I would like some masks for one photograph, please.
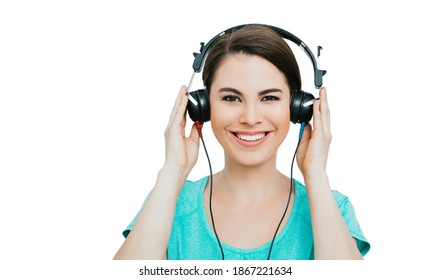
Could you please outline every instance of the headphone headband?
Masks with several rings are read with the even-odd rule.
[[[314,71],[314,81],[316,88],[320,88],[324,82],[322,77],[326,74],[326,70],[322,70],[318,69],[318,66],[315,58],[313,54],[306,44],[301,40],[297,37],[291,33],[283,29],[274,26],[261,24],[255,24],[267,27],[278,33],[281,37],[290,41],[298,45],[300,48],[304,50],[307,55],[310,59],[312,63]],[[203,62],[208,50],[214,42],[218,40],[222,36],[227,33],[230,33],[234,31],[242,28],[251,24],[245,24],[232,27],[220,33],[215,36],[205,44],[202,41],[199,53],[193,53],[195,58],[193,64],[193,68],[195,73],[199,73],[202,69]],[[321,48],[322,47],[318,46],[318,55],[319,57]]]

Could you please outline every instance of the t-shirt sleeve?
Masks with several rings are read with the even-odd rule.
[[[206,177],[194,182],[186,180],[178,198],[178,202],[175,214],[180,216],[186,212],[187,213],[192,211],[196,208],[198,204],[198,199],[197,201],[198,196],[196,192],[200,190],[206,185]],[[127,237],[135,224],[147,200],[151,194],[151,192],[145,200],[142,205],[140,209],[137,213],[133,219],[126,228],[122,232],[124,237],[127,238]],[[197,187],[200,186],[200,188]]]
[[[363,257],[366,255],[370,249],[370,244],[365,237],[357,219],[353,206],[348,197],[336,191],[333,191],[334,198],[335,198],[339,209],[345,222],[348,229],[352,237],[356,239],[358,249]]]
[[[127,238],[127,236],[128,236],[136,221],[138,217],[141,212],[146,200],[145,200],[142,206],[141,207],[141,208],[130,223],[129,224],[123,231],[122,233],[125,238]]]

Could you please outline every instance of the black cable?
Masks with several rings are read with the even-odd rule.
[[[210,190],[209,207],[211,219],[212,224],[214,232],[215,235],[221,252],[222,258],[223,261],[224,259],[224,254],[221,243],[216,230],[213,216],[212,207],[212,203],[213,183],[213,178],[212,169],[208,153],[206,147],[205,143],[202,136],[201,135],[201,139],[204,149],[206,155],[208,160],[210,172]]]
[[[291,182],[290,185],[290,189],[288,198],[284,212],[276,230],[273,237],[270,247],[268,255],[267,260],[269,260],[271,255],[272,249],[276,236],[281,225],[287,212],[290,202],[291,198],[292,190],[294,186],[293,175],[293,170],[294,162],[297,152],[299,145],[301,141],[303,132],[305,127],[305,123],[301,123],[300,133],[299,134],[298,141],[293,157],[291,165],[291,174],[290,178]]]
[[[299,147],[300,140],[299,140],[292,160],[291,167],[291,178],[289,194],[285,209],[281,219],[275,232],[271,243],[268,255],[267,260],[269,260],[271,255],[272,249],[276,236],[281,225],[287,212],[290,203],[292,191],[294,185],[293,176],[293,168],[294,162],[298,147]]]
[[[289,194],[285,209],[281,219],[274,234],[270,247],[267,259],[268,261],[270,258],[274,242],[279,229],[283,221],[288,209],[291,200],[292,190],[294,186],[293,175],[293,167],[298,148],[302,138],[303,131],[305,127],[305,123],[301,123],[300,133],[299,134],[299,138],[293,157],[291,165],[291,172],[290,181],[291,179]],[[219,238],[216,230],[213,216],[212,207],[212,201],[213,181],[213,177],[211,164],[205,143],[202,136],[201,132],[199,132],[200,136],[204,149],[206,155],[208,160],[210,172],[210,190],[209,207],[212,225],[222,256],[222,260],[224,260],[224,252]],[[199,131],[201,129],[198,125]]]

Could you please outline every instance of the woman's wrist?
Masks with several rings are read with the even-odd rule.
[[[159,171],[159,175],[163,175],[168,174],[169,176],[173,176],[179,178],[179,177],[183,178],[189,176],[187,175],[186,174],[186,168],[181,167],[177,165],[165,163]]]
[[[161,182],[163,182],[163,184],[167,183],[172,186],[176,186],[179,188],[181,188],[188,176],[188,172],[183,168],[176,165],[166,164],[166,162],[160,170],[159,169],[157,180]]]
[[[307,189],[309,188],[313,188],[316,186],[330,185],[329,184],[329,180],[327,174],[325,170],[315,170],[315,171],[304,174],[304,179],[306,187],[307,185]]]

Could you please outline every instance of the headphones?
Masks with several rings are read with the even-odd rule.
[[[292,123],[308,123],[312,117],[312,105],[315,98],[312,94],[305,92],[301,90],[293,89],[290,101],[290,119]],[[187,110],[191,119],[195,122],[203,123],[210,120],[210,110],[209,95],[207,89],[203,88],[189,93],[189,100],[187,106]],[[262,26],[268,27],[277,33],[283,38],[288,40],[298,45],[303,50],[310,59],[312,63],[314,71],[314,84],[317,89],[321,87],[323,82],[322,79],[327,71],[318,69],[318,66],[315,57],[306,44],[297,37],[289,32],[280,28],[273,26],[259,24]],[[246,24],[230,28],[220,33],[211,39],[207,44],[201,43],[200,52],[198,53],[193,53],[194,57],[193,67],[194,71],[189,85],[189,89],[195,73],[199,73],[202,69],[203,63],[208,50],[217,39],[226,34],[240,29],[248,25]],[[317,51],[319,58],[322,47],[318,45]]]

